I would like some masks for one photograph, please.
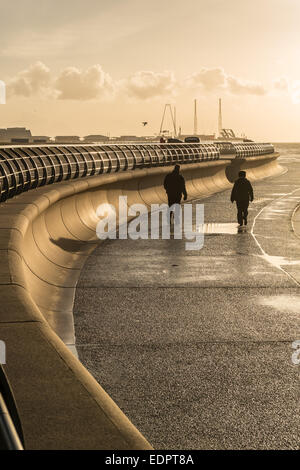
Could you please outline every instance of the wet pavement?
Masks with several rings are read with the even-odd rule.
[[[255,202],[250,206],[247,232],[237,233],[235,206],[229,202],[230,190],[196,202],[205,203],[204,247],[199,251],[185,251],[185,240],[119,240],[103,242],[88,259],[77,286],[74,313],[77,351],[82,362],[130,419],[156,449],[299,449],[300,435],[299,405],[300,401],[299,366],[292,364],[292,342],[300,337],[300,241],[294,232],[291,217],[300,199],[300,159],[282,158],[282,164],[290,170],[283,175],[254,184]]]

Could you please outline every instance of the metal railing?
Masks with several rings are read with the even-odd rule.
[[[0,450],[24,450],[24,439],[20,420],[12,391],[2,365],[0,365]]]
[[[215,142],[216,147],[219,149],[221,155],[232,154],[236,156],[236,158],[243,158],[268,154],[274,153],[274,147],[272,144],[268,143],[244,142],[224,142]]]
[[[48,184],[71,179],[107,173],[153,167],[171,165],[176,163],[185,164],[205,161],[218,160],[221,154],[226,150],[224,145],[216,142],[212,143],[154,143],[86,145],[88,144],[68,145],[12,146],[0,146],[0,202],[24,191]],[[246,157],[274,152],[274,148],[269,144],[241,143],[229,143],[231,152],[238,158]]]

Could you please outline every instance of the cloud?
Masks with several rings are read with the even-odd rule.
[[[120,91],[131,97],[144,100],[175,94],[178,86],[174,73],[169,71],[160,72],[146,71],[138,71],[126,79],[120,82]]]
[[[115,86],[110,75],[103,71],[102,67],[98,64],[90,67],[86,70],[82,71],[74,67],[68,67],[62,71],[55,81],[55,88],[58,93],[58,98],[64,100],[89,100],[98,99],[102,97],[107,97],[113,95],[115,90]]]
[[[300,104],[300,82],[299,80],[295,80],[289,86],[289,93],[293,104]]]
[[[7,89],[8,95],[16,95],[20,96],[29,97],[40,92],[45,92],[50,89],[51,84],[51,80],[50,69],[45,65],[41,62],[37,62],[26,69],[18,73],[14,78],[9,81],[7,85]]]
[[[273,80],[273,87],[276,89],[274,90],[283,91],[288,91],[290,86],[288,78],[283,76],[284,77],[275,78],[277,79]]]
[[[259,83],[256,82],[246,81],[240,79],[232,76],[228,76],[226,80],[227,82],[227,88],[230,93],[235,94],[240,94],[261,95],[265,95],[267,92],[265,88]]]
[[[215,91],[213,90],[224,88],[226,84],[226,74],[222,68],[215,68],[211,69],[203,68],[198,72],[193,74],[187,78],[187,85],[194,88],[201,87],[208,91]]]
[[[52,76],[49,68],[41,62],[37,62],[26,69],[20,72],[8,82],[7,88],[9,96],[17,96],[30,97],[38,95],[39,97],[67,100],[90,100],[113,95],[115,88],[113,81],[109,75],[103,71],[100,65],[96,64],[82,71],[74,67],[68,67],[62,70],[57,77]]]
[[[193,74],[187,78],[186,83],[188,87],[197,88],[202,88],[208,92],[221,91],[233,94],[239,94],[262,95],[266,94],[266,90],[260,83],[248,81],[226,74],[223,68],[219,67],[211,69],[203,68],[198,72]]]
[[[1,79],[0,81],[0,104],[5,104],[6,102],[6,86],[5,81],[4,83]]]
[[[65,68],[56,76],[51,73],[49,68],[41,62],[37,62],[19,73],[8,82],[7,90],[9,96],[16,96],[31,97],[37,95],[42,98],[66,100],[98,100],[110,98],[117,96],[123,96],[139,100],[147,100],[164,97],[173,97],[180,91],[197,88],[201,88],[206,92],[226,92],[233,95],[266,95],[266,90],[260,83],[244,80],[226,73],[222,67],[210,68],[203,68],[198,72],[191,75],[180,83],[172,71],[155,72],[151,71],[138,71],[126,78],[116,81],[98,64],[93,65],[83,71],[73,66]],[[285,83],[284,78],[276,79],[273,86],[281,90],[289,85]]]
[[[289,96],[293,104],[298,105],[296,104],[300,104],[300,81],[298,80],[292,80],[284,76],[277,78],[273,80],[273,88],[277,94],[285,96]]]

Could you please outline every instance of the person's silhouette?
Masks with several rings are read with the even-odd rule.
[[[246,171],[240,171],[238,176],[240,177],[235,181],[231,194],[231,202],[236,201],[237,209],[237,219],[240,227],[244,225],[247,225],[247,221],[249,201],[253,201],[254,197],[253,190],[252,186],[250,182],[246,177]]]
[[[180,165],[176,164],[172,172],[166,175],[164,182],[164,187],[166,191],[168,198],[168,204],[170,208],[174,204],[180,204],[183,194],[184,196],[184,200],[188,199],[187,198],[187,194],[186,190],[184,177],[180,173]]]

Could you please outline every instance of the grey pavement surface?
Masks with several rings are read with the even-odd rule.
[[[300,198],[300,158],[285,155],[280,160],[289,171],[279,177],[254,184],[255,202],[250,206],[248,232],[239,234],[234,226],[236,211],[229,201],[230,192],[226,191],[200,201],[205,204],[206,231],[203,250],[186,252],[183,240],[119,240],[103,242],[88,259],[77,287],[74,311],[77,350],[81,361],[142,433],[156,449],[299,449],[300,435],[299,405],[300,401],[300,366],[292,365],[292,341],[300,338],[300,242],[291,229],[291,215]]]

